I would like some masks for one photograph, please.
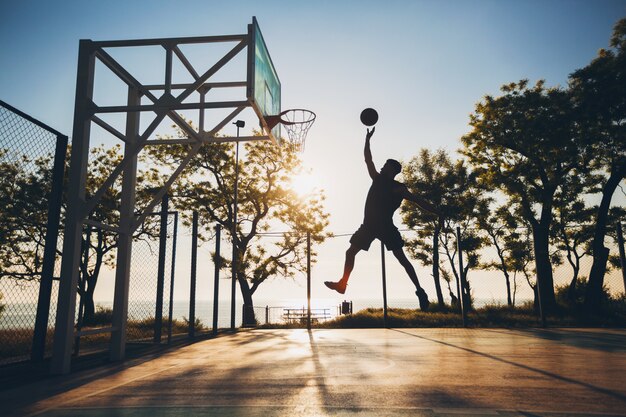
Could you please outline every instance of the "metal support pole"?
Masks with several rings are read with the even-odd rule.
[[[237,251],[236,240],[238,213],[238,187],[239,165],[239,141],[236,141],[235,181],[234,188],[233,213],[233,219],[231,232],[232,244],[232,259],[231,263],[232,271],[231,296],[231,323],[230,327],[232,331],[235,329],[236,290],[237,274]],[[237,125],[237,136],[239,139],[239,125]]]
[[[237,242],[238,205],[238,189],[239,167],[239,139],[236,142],[235,180],[234,187],[233,212],[233,219],[231,231],[232,243],[232,262],[231,260],[232,272],[231,299],[231,330],[235,330],[236,298],[236,293],[238,254],[236,242]],[[240,136],[240,128],[245,127],[245,122],[240,120],[233,123],[237,128],[237,140]],[[243,311],[243,322],[246,318],[245,311]]]
[[[80,257],[80,245],[82,238],[82,226],[84,218],[83,210],[85,198],[85,187],[88,161],[89,157],[89,142],[91,122],[89,111],[93,93],[93,86],[95,62],[95,54],[93,44],[90,40],[81,40],[79,49],[75,108],[74,113],[73,136],[68,188],[73,191],[68,197],[68,202],[63,243],[63,256],[59,288],[51,370],[53,374],[69,373],[71,364],[71,355],[75,320],[76,294],[78,280]]]
[[[165,271],[165,267],[167,243],[167,229],[169,198],[167,192],[162,199],[161,205],[159,239],[159,252],[157,278],[157,288],[155,308],[155,318],[153,343],[160,343],[161,341],[163,321],[163,303],[164,293]]]
[[[51,191],[49,197],[45,242],[39,294],[31,355],[31,360],[39,361],[44,360],[46,339],[48,328],[49,313],[51,298],[59,228],[65,163],[68,137],[63,135],[58,135],[57,138],[53,165]]]
[[[218,331],[219,292],[219,280],[221,264],[220,244],[221,242],[221,225],[217,223],[216,228],[216,236],[215,257],[214,266],[215,264],[214,281],[213,308],[213,319],[212,332],[215,336]]]
[[[383,297],[383,313],[384,327],[387,328],[388,326],[388,318],[387,295],[386,275],[385,256],[385,245],[381,240],[381,253],[382,275]]]
[[[123,172],[120,214],[120,232],[118,236],[118,245],[112,325],[116,329],[112,332],[111,341],[111,361],[123,360],[125,355],[130,275],[132,251],[132,238],[135,213],[136,177],[137,169],[137,162],[136,143],[139,137],[140,117],[140,112],[132,112],[127,115],[126,135],[127,141],[124,148],[124,159],[128,158],[131,162],[127,165]],[[135,87],[129,87],[128,98],[128,105],[139,105],[141,100],[140,92]]]
[[[623,234],[622,230],[621,221],[618,221],[617,227],[618,249],[619,247],[620,262],[623,280],[624,282],[624,290],[626,294],[626,258],[625,251]]]
[[[205,109],[200,107],[199,112],[199,132],[204,132],[205,122]],[[200,99],[200,103],[203,104],[205,103],[207,90],[206,88],[203,88],[199,90]]]
[[[175,277],[175,262],[176,258],[177,238],[178,212],[174,212],[174,224],[173,233],[172,252],[171,269],[170,284],[169,303],[168,326],[168,339],[167,343],[170,344],[172,336],[173,310],[174,283]]]
[[[307,329],[310,330],[311,328],[311,255],[311,235],[310,231],[307,231]]]
[[[189,337],[195,337],[195,307],[196,289],[197,267],[197,257],[198,235],[198,212],[193,210],[192,221],[192,237],[191,268],[190,291],[189,318],[189,324],[188,333]]]
[[[465,277],[463,273],[463,260],[461,242],[461,233],[460,228],[461,227],[457,226],[456,231],[457,246],[459,269],[459,273],[461,284],[461,301],[460,299],[463,324],[464,327],[467,327],[467,311],[469,306],[467,304],[467,297],[469,297],[469,294],[467,294],[467,287]]]

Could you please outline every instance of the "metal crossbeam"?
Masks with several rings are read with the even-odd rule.
[[[242,51],[247,46],[247,38],[245,38],[222,58],[201,76],[188,88],[181,93],[177,98],[181,102],[200,87],[205,82],[220,69],[227,63]]]
[[[105,51],[101,49],[97,49],[95,53],[97,58],[115,74],[130,87],[136,88],[140,93],[148,98],[155,103],[160,99],[155,96],[136,79],[125,69],[111,56]]]
[[[247,87],[247,81],[232,81],[230,82],[208,82],[201,85],[198,89],[230,88],[237,87]],[[172,89],[177,90],[181,90],[186,89],[194,85],[190,83],[172,83]],[[152,84],[150,85],[145,85],[144,87],[150,90],[165,90],[165,84]]]
[[[109,225],[95,220],[89,219],[85,219],[83,222],[84,224],[93,226],[98,229],[107,230],[115,233],[119,233],[120,232],[120,228],[116,226]]]
[[[242,105],[247,105],[248,101],[230,101],[201,103],[178,103],[170,105],[158,102],[154,104],[148,105],[124,106],[108,106],[96,107],[96,113],[110,113],[133,112],[144,112],[151,111],[156,112],[160,110],[189,110],[212,109],[238,107]]]
[[[124,142],[126,142],[126,137],[120,132],[98,117],[94,115],[91,119],[95,123],[99,126],[113,135]]]
[[[200,77],[193,66],[179,48],[178,46],[173,46],[172,50],[176,55],[195,80],[199,79]]]
[[[202,140],[198,140],[178,167],[159,191],[154,195],[152,200],[145,209],[143,214],[139,215],[135,220],[132,227],[132,231],[134,231],[142,224],[145,219],[163,197],[169,188],[195,156],[197,154],[204,142]],[[239,114],[246,107],[240,107],[227,116],[210,131],[207,136],[212,137]]]
[[[131,163],[132,157],[137,155],[142,148],[145,142],[163,120],[166,114],[158,114],[155,119],[138,140],[134,150],[133,156],[129,157],[125,156],[119,164],[99,188],[91,199],[85,203],[84,209],[81,214],[83,219],[91,213],[105,193],[113,184],[126,167]]]
[[[245,40],[248,36],[245,34],[240,34],[238,35],[212,36],[196,37],[164,38],[125,40],[101,41],[93,42],[95,46],[102,48],[149,46],[158,46],[171,43],[178,45],[185,44],[214,43],[233,42]]]

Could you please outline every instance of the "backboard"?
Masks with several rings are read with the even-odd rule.
[[[269,129],[265,116],[276,115],[281,112],[281,84],[264,40],[256,18],[254,16],[252,23],[248,25],[248,35],[249,39],[248,54],[247,93],[247,98],[259,119],[262,130],[275,142],[279,143],[281,138],[280,123],[276,125],[273,129]]]

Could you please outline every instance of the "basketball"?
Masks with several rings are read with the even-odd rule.
[[[372,126],[376,124],[378,120],[378,115],[377,111],[372,108],[367,108],[362,111],[360,115],[360,119],[363,124],[367,126]]]

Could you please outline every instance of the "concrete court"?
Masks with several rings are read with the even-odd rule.
[[[53,377],[16,389],[0,392],[0,415],[89,416],[198,416],[202,415],[247,416],[453,416],[499,415],[512,416],[615,415],[626,416],[626,329],[458,329],[374,329],[258,330],[242,331],[167,351],[148,359],[130,360],[122,364],[111,364],[61,377]]]

